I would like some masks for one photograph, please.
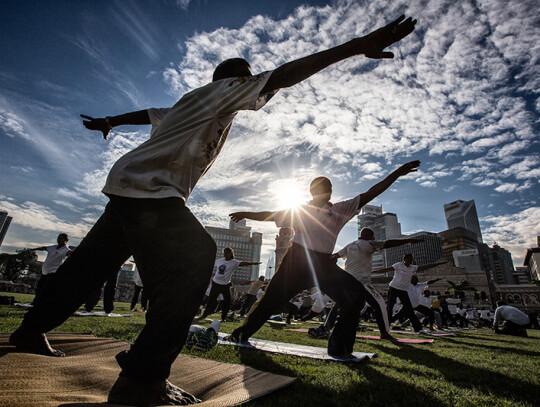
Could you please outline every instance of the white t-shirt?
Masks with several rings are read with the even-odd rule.
[[[309,204],[303,205],[295,211],[289,210],[285,210],[276,212],[273,219],[278,227],[284,227],[293,228],[295,233],[292,242],[296,243],[308,249],[323,253],[332,253],[334,247],[339,233],[346,223],[354,216],[358,214],[359,210],[360,194],[352,199],[333,204],[326,204],[322,208],[318,208]]]
[[[480,318],[488,320],[491,320],[490,313],[490,311],[488,310],[481,310],[479,311],[480,315]]]
[[[421,297],[423,297],[422,293],[428,286],[427,282],[419,282],[415,285],[409,282],[409,286],[407,290],[409,298],[413,308],[418,307],[416,306],[421,305]],[[427,306],[430,307],[431,303]]]
[[[60,265],[61,265],[71,250],[68,246],[62,246],[61,248],[57,248],[57,245],[46,246],[47,256],[42,266],[42,275],[46,275],[55,273]]]
[[[151,137],[139,146],[121,157],[114,165],[109,174],[102,193],[134,198],[156,198],[181,197],[186,201],[198,181],[212,165],[227,138],[233,120],[239,110],[257,110],[263,106],[275,92],[268,95],[259,95],[272,72],[270,71],[251,77],[229,78],[213,82],[186,94],[169,111],[150,110],[149,115],[153,125]]]
[[[518,309],[514,307],[505,305],[499,307],[495,310],[494,325],[496,325],[500,322],[506,321],[510,321],[518,325],[522,325],[523,326],[529,324],[530,321],[529,316]]]
[[[384,246],[384,242],[382,241],[359,239],[351,243],[350,243],[338,252],[339,256],[346,259],[345,266],[345,271],[347,272],[364,284],[371,283],[372,263],[372,256],[374,252],[382,250]]]
[[[411,283],[411,279],[415,272],[417,271],[418,267],[417,265],[413,265],[411,264],[408,268],[403,262],[399,262],[392,265],[395,271],[392,281],[389,284],[390,287],[401,290],[406,291],[408,290]]]
[[[448,309],[450,313],[450,314],[455,315],[457,314],[457,304],[461,303],[461,300],[456,298],[447,298],[446,301],[448,305]]]
[[[226,285],[230,283],[233,272],[237,269],[241,261],[235,259],[225,260],[225,258],[217,259],[214,265],[218,268],[213,278],[214,282],[221,285]]]
[[[475,317],[474,313],[475,309],[467,309],[466,312],[466,319],[475,319]]]
[[[319,313],[323,311],[327,304],[330,299],[327,295],[320,292],[317,292],[310,296],[312,297],[313,303],[311,310],[316,313]]]
[[[438,299],[438,297],[436,296],[429,296],[427,297],[423,295],[421,295],[418,299],[418,305],[420,305],[424,306],[428,308],[431,308],[432,303]]]

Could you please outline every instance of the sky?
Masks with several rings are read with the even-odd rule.
[[[389,49],[396,55],[393,60],[370,60],[360,56],[337,63],[294,87],[282,90],[259,112],[239,112],[229,137],[215,164],[198,183],[187,204],[204,226],[228,227],[229,212],[285,209],[289,204],[309,201],[308,184],[316,176],[328,176],[334,184],[333,202],[350,198],[367,190],[401,164],[418,158],[422,163],[419,171],[401,179],[370,204],[382,205],[384,212],[396,213],[404,235],[420,231],[440,232],[447,228],[442,205],[459,199],[475,201],[485,244],[497,243],[511,252],[515,266],[521,266],[527,248],[536,246],[536,236],[540,234],[540,94],[540,17],[536,0],[318,1],[271,0],[265,1],[216,0],[104,1],[79,2],[67,1],[0,2],[0,207],[14,218],[0,251],[53,244],[59,232],[66,232],[76,246],[102,213],[108,199],[100,192],[112,163],[149,137],[149,126],[116,127],[107,141],[83,127],[79,114],[101,117],[154,107],[171,107],[184,93],[210,82],[213,69],[221,60],[232,57],[246,57],[255,72],[269,71],[284,63],[366,34],[404,14],[418,19],[415,32]],[[247,222],[253,231],[264,233],[261,274],[275,244],[276,226],[270,222]],[[354,217],[339,234],[336,250],[358,237]]]

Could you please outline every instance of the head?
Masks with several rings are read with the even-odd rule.
[[[264,282],[265,278],[264,276],[260,276],[259,279],[259,281]]]
[[[329,179],[325,177],[317,177],[311,182],[310,187],[310,193],[314,200],[318,200],[329,201],[331,197],[332,191],[332,185]]]
[[[499,307],[505,305],[507,305],[505,301],[501,300],[500,300],[496,302],[496,306]]]
[[[430,290],[426,289],[427,290],[424,290],[423,294],[425,297],[429,297],[431,294]]]
[[[413,285],[417,285],[418,281],[418,277],[415,275],[414,274],[411,278],[411,282]]]
[[[374,232],[372,229],[365,227],[361,229],[360,234],[360,239],[367,240],[373,240],[375,239]]]
[[[223,253],[224,257],[226,260],[230,260],[235,258],[233,249],[229,247],[227,247],[223,249]]]
[[[252,76],[250,64],[243,58],[232,58],[223,61],[217,66],[213,74],[213,82],[223,79],[227,78],[240,77]]]
[[[407,267],[411,265],[414,260],[414,258],[412,254],[410,253],[408,253],[403,256],[403,262]]]
[[[64,233],[62,233],[58,235],[57,240],[58,245],[66,245],[69,240],[68,235]]]

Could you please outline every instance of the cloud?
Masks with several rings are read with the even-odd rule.
[[[15,114],[7,111],[0,110],[0,127],[9,137],[13,137],[17,136],[28,140],[32,139],[30,137],[24,129],[25,128],[25,124],[24,120]]]

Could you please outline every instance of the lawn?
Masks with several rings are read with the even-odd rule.
[[[344,364],[259,352],[228,346],[219,346],[205,353],[197,351],[183,351],[183,353],[225,362],[244,364],[261,370],[299,378],[291,386],[246,404],[246,406],[320,406],[358,406],[362,405],[383,406],[534,406],[540,404],[540,330],[529,330],[529,339],[496,335],[486,328],[475,331],[459,331],[457,337],[436,338],[433,344],[396,344],[385,341],[358,339],[354,350],[379,354],[375,359],[357,364]],[[84,333],[133,341],[144,325],[144,314],[136,313],[130,318],[72,317],[54,331]],[[326,341],[309,338],[307,334],[287,331],[285,326],[266,324],[254,337],[315,346],[325,346]],[[0,332],[10,332],[18,326],[26,310],[20,307],[0,305]],[[30,302],[34,295],[0,293],[6,295],[15,295],[17,302]],[[240,322],[222,323],[221,332],[231,332]],[[128,313],[129,303],[116,303],[114,312]],[[308,328],[316,325],[304,323],[294,328]]]

